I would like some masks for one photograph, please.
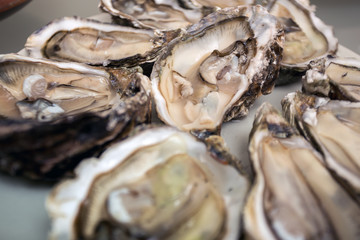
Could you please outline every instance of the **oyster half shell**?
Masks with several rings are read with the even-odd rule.
[[[202,18],[210,13],[215,11],[220,8],[235,7],[240,5],[251,4],[255,2],[254,0],[229,0],[225,1],[219,0],[129,0],[101,0],[99,7],[104,11],[109,13],[114,16],[114,20],[122,23],[123,24],[129,23],[135,27],[156,29],[166,31],[173,30],[186,27],[197,22]]]
[[[281,64],[284,68],[288,68],[303,71],[307,69],[310,62],[311,61],[322,58],[328,55],[332,55],[336,53],[338,44],[337,38],[335,38],[332,27],[328,26],[315,15],[315,7],[309,5],[309,1],[291,0],[270,0],[265,4],[269,12],[278,18],[283,23],[285,32],[285,37],[283,57]]]
[[[77,17],[64,17],[48,24],[29,36],[25,44],[25,49],[27,54],[32,57],[41,58],[47,58],[62,61],[70,61],[81,62],[93,65],[107,65],[127,67],[137,66],[145,62],[150,62],[154,61],[160,48],[168,41],[166,38],[171,38],[170,34],[166,35],[152,30],[140,29],[99,22],[94,20],[84,19]]]
[[[342,100],[346,100],[354,102],[360,102],[360,61],[349,58],[326,58],[310,63],[311,68],[307,71],[302,80],[303,91],[309,94],[313,94],[324,97],[328,97],[332,99]]]
[[[135,124],[147,121],[150,116],[150,80],[135,69],[121,69],[113,70],[91,67],[81,64],[56,62],[48,60],[25,57],[14,54],[0,55],[0,169],[15,175],[25,175],[31,178],[55,179],[63,175],[67,170],[71,170],[83,157],[92,155],[100,151],[111,141],[117,138],[124,137]]]
[[[332,100],[311,96],[298,92],[288,94],[282,101],[283,108],[286,116],[294,126],[298,127],[299,131],[303,133],[324,156],[324,163],[336,176],[341,178],[352,189],[354,194],[360,196],[360,141],[360,103],[356,103],[345,101],[340,101]]]
[[[47,208],[52,221],[51,239],[92,239],[105,229],[102,233],[117,239],[238,239],[241,227],[240,219],[245,196],[248,189],[248,180],[234,168],[219,162],[207,148],[205,144],[196,140],[192,135],[167,127],[159,127],[145,130],[109,148],[98,158],[93,158],[83,161],[76,170],[76,178],[62,182],[52,191],[47,200]]]
[[[197,8],[193,9],[185,8],[183,7],[175,1],[138,0],[101,0],[99,6],[103,11],[107,12],[116,17],[136,27],[163,30],[173,30],[185,27],[192,23],[198,22],[203,16],[202,10]]]
[[[322,156],[302,137],[295,132],[291,127],[270,104],[264,103],[259,109],[255,117],[253,128],[250,137],[249,150],[256,174],[255,182],[247,201],[244,212],[245,232],[253,239],[358,239],[360,226],[360,209],[358,204],[342,187],[332,176],[323,164]]]
[[[281,58],[283,33],[275,18],[268,13],[264,8],[258,5],[222,9],[209,15],[196,24],[189,27],[184,35],[176,38],[169,43],[155,63],[151,76],[153,92],[159,117],[166,123],[185,131],[189,131],[209,129],[213,130],[219,127],[223,121],[228,121],[234,118],[245,116],[255,99],[262,94],[270,93],[278,73]]]

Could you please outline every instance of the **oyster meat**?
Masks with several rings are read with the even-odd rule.
[[[332,100],[311,96],[298,92],[288,94],[282,101],[283,108],[286,116],[292,124],[298,127],[299,131],[303,133],[324,156],[324,164],[338,177],[344,180],[347,185],[353,190],[353,193],[359,196],[360,192],[360,150],[359,146],[360,142],[360,103],[356,103],[345,101],[340,101]]]
[[[256,178],[246,203],[244,213],[245,232],[252,239],[359,239],[360,219],[360,209],[359,205],[332,176],[323,164],[323,158],[311,145],[292,128],[270,104],[264,103],[259,109],[255,117],[253,128],[250,135],[249,150],[256,174]]]
[[[82,162],[76,169],[76,178],[61,182],[49,195],[46,203],[49,214],[52,219],[51,239],[93,239],[103,234],[114,239],[238,239],[241,229],[241,214],[244,201],[249,185],[248,180],[230,165],[218,162],[216,158],[203,142],[197,141],[192,135],[167,127],[157,127],[144,130],[133,136],[109,148],[98,158],[91,158]]]
[[[220,8],[231,7],[254,3],[254,0],[233,0],[229,1],[213,0],[133,0],[129,1],[119,0],[100,0],[100,7],[103,11],[108,12],[115,17],[115,22],[118,18],[122,19],[121,23],[128,22],[136,27],[157,29],[160,30],[173,30],[186,27],[191,24],[197,23],[200,19],[210,13],[215,11]]]
[[[192,0],[192,2],[194,2],[200,5],[201,6],[207,6],[224,8],[229,7],[236,7],[242,5],[247,5],[254,4],[255,2],[255,0],[229,0],[225,1],[221,0]]]
[[[90,156],[99,151],[112,140],[126,135],[128,130],[135,124],[147,121],[150,116],[150,86],[149,79],[140,73],[138,69],[120,69],[114,70],[90,67],[82,64],[57,62],[43,59],[38,59],[12,54],[0,55],[0,169],[13,174],[25,175],[31,178],[57,178],[73,167],[85,156]]]
[[[222,9],[207,16],[198,23],[188,28],[185,34],[174,39],[165,47],[154,65],[151,76],[153,93],[159,117],[166,123],[186,131],[191,131],[208,129],[213,130],[219,127],[223,121],[228,121],[234,118],[245,116],[255,99],[262,94],[270,93],[278,73],[282,50],[283,32],[275,18],[268,13],[264,8],[258,5]]]
[[[327,97],[333,99],[342,100],[346,100],[354,102],[360,102],[360,61],[355,59],[347,58],[324,58],[310,64],[311,68],[306,73],[303,78],[302,84],[304,93],[313,94],[320,96]]]
[[[136,0],[101,0],[99,6],[103,11],[107,12],[116,17],[128,22],[135,27],[148,28],[162,30],[172,30],[185,27],[190,24],[198,22],[203,17],[203,13],[198,8],[192,9],[183,8],[177,1]]]
[[[28,56],[39,58],[47,58],[62,61],[70,61],[81,62],[96,65],[107,65],[129,67],[137,66],[145,62],[150,62],[154,61],[160,48],[171,38],[171,34],[163,34],[154,30],[138,29],[106,23],[99,22],[95,20],[84,19],[77,17],[65,17],[54,21],[43,27],[29,36],[25,44],[25,49]]]
[[[284,25],[285,35],[283,58],[281,64],[284,68],[297,69],[295,70],[303,71],[307,69],[310,62],[311,61],[325,57],[325,56],[335,54],[337,50],[338,42],[334,35],[332,27],[328,26],[315,15],[315,6],[310,6],[309,1],[291,0],[269,0],[264,4],[270,13],[277,17]]]

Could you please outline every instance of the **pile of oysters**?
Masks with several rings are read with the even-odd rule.
[[[104,12],[92,19],[70,17],[54,20],[29,36],[22,51],[0,55],[0,170],[9,174],[23,176],[33,180],[59,181],[45,201],[52,223],[50,239],[267,239],[360,239],[360,61],[336,57],[338,42],[331,28],[315,16],[315,7],[306,0],[273,0],[263,1],[241,0],[100,0],[99,8]],[[250,136],[237,136],[249,139],[250,169],[245,167],[247,159],[238,159],[231,154],[220,134],[222,123],[247,116],[257,98],[271,93],[275,85],[289,84],[295,81],[302,81],[301,91],[290,93],[282,100],[283,115],[267,102],[257,110]]]

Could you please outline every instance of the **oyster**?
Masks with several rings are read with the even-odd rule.
[[[136,27],[149,28],[161,30],[172,30],[186,27],[187,26],[196,23],[203,17],[219,8],[232,7],[240,5],[249,4],[255,2],[252,0],[233,0],[229,1],[213,0],[133,0],[129,1],[119,0],[100,0],[100,7],[103,11],[108,12],[117,18],[129,22]]]
[[[304,93],[313,94],[320,96],[327,97],[332,99],[345,100],[356,102],[360,101],[360,60],[341,58],[325,58],[312,63],[311,64],[311,69],[308,70],[303,78],[302,84]]]
[[[238,239],[241,227],[240,218],[245,196],[248,190],[249,184],[248,180],[235,169],[229,165],[218,162],[216,157],[209,151],[204,143],[196,140],[193,136],[169,127],[157,127],[145,130],[109,148],[98,158],[87,159],[80,164],[76,170],[77,178],[61,182],[50,194],[46,203],[47,209],[52,220],[51,239],[92,239],[98,237],[102,233],[114,239]]]
[[[100,151],[111,141],[117,138],[124,137],[134,124],[146,121],[150,118],[150,80],[135,69],[127,69],[107,70],[74,63],[64,63],[21,56],[14,54],[0,55],[0,169],[12,174],[25,175],[31,178],[56,179],[72,168],[85,156],[91,156]]]
[[[201,6],[207,6],[224,8],[229,7],[236,7],[242,5],[247,5],[254,4],[255,2],[255,0],[229,0],[225,1],[221,0],[191,0]]]
[[[256,174],[256,179],[245,206],[244,213],[245,230],[251,239],[358,239],[360,226],[360,209],[358,204],[331,175],[322,163],[322,157],[303,137],[299,136],[270,104],[264,103],[259,109],[256,115],[250,137],[249,150]]]
[[[285,37],[282,65],[279,77],[276,81],[276,85],[281,85],[299,81],[308,68],[308,64],[314,60],[320,59],[328,55],[332,55],[337,52],[338,42],[337,38],[334,35],[332,27],[325,25],[315,14],[315,7],[310,5],[309,0],[272,0],[268,1],[262,1],[264,6],[268,9],[270,13],[277,17],[279,21],[283,24],[285,32]]]
[[[360,196],[360,144],[360,103],[354,103],[346,101],[338,101],[315,97],[296,92],[288,94],[282,101],[283,108],[286,116],[294,126],[298,126],[299,132],[300,130],[324,156],[324,164],[338,177],[344,180],[346,184],[350,186],[354,193]]]
[[[282,50],[283,33],[275,18],[269,14],[264,8],[258,5],[223,9],[209,15],[187,29],[186,33],[176,38],[169,43],[155,63],[151,76],[153,93],[159,117],[166,123],[185,131],[210,130],[217,129],[223,121],[228,121],[234,118],[245,116],[249,107],[259,95],[271,93],[274,81],[278,73]]]
[[[187,9],[182,7],[174,1],[163,1],[149,0],[101,0],[99,6],[102,10],[111,14],[116,17],[129,22],[135,27],[148,28],[162,30],[172,30],[185,27],[190,24],[198,22],[203,17],[203,13],[198,9]]]
[[[122,26],[99,22],[95,20],[84,19],[77,17],[65,17],[54,21],[43,27],[29,36],[25,44],[25,49],[28,56],[39,58],[46,58],[64,61],[63,60],[87,63],[94,65],[111,65],[127,67],[131,67],[139,65],[145,62],[150,62],[154,61],[160,48],[171,38],[171,34],[166,35],[152,30],[141,29],[137,29],[130,27]]]
[[[309,1],[291,0],[270,0],[265,4],[268,11],[279,19],[283,23],[285,32],[285,37],[283,57],[281,64],[284,67],[303,71],[307,69],[310,62],[311,61],[322,58],[328,55],[335,54],[337,50],[338,42],[334,35],[332,27],[326,25],[319,18],[315,16],[315,8],[309,5]]]

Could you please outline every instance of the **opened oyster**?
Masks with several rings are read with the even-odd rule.
[[[176,1],[170,1],[170,4],[159,3],[155,0],[115,0],[117,1],[109,0],[100,0],[100,8],[104,11],[108,12],[122,20],[130,22],[134,27],[148,28],[162,30],[172,30],[185,27],[190,24],[198,22],[203,17],[203,13],[197,9],[186,9],[177,4]]]
[[[309,1],[291,0],[271,0],[267,2],[266,7],[271,14],[275,16],[283,23],[285,32],[285,37],[283,57],[281,65],[287,68],[295,69],[303,71],[307,69],[310,62],[311,61],[322,58],[328,55],[335,54],[337,50],[338,40],[335,38],[332,27],[325,25],[319,18],[315,16],[315,8],[309,5]]]
[[[106,23],[102,23],[94,20],[84,19],[77,17],[66,17],[52,22],[30,35],[25,44],[25,49],[27,54],[32,57],[43,58],[81,62],[96,65],[111,65],[127,67],[140,65],[145,62],[149,62],[154,61],[160,48],[168,41],[166,38],[171,38],[171,34],[162,34],[152,30],[138,29]]]
[[[346,101],[338,101],[310,96],[298,92],[288,94],[282,101],[283,108],[286,116],[294,126],[298,127],[299,131],[301,131],[324,156],[324,164],[338,177],[342,179],[353,189],[354,193],[360,196],[360,141],[360,103],[354,103]]]
[[[47,200],[47,208],[52,220],[52,230],[50,234],[50,239],[93,239],[103,234],[113,239],[238,239],[241,229],[241,214],[245,196],[248,189],[248,180],[233,167],[219,162],[207,148],[205,144],[196,140],[190,135],[168,127],[159,127],[145,130],[130,138],[109,148],[97,159],[93,158],[83,161],[76,170],[76,178],[61,183],[52,191]]]
[[[114,16],[129,22],[136,27],[149,28],[161,30],[172,30],[185,27],[191,24],[196,23],[203,17],[219,8],[230,7],[246,4],[249,4],[255,2],[252,0],[233,0],[229,1],[213,0],[130,0],[132,1],[124,0],[100,0],[100,8],[104,11],[108,12]]]
[[[303,78],[302,85],[303,83],[303,92],[310,94],[314,94],[320,96],[328,97],[332,99],[345,100],[356,102],[360,102],[360,61],[354,59],[338,58],[325,58],[312,63],[311,67]]]
[[[249,150],[256,174],[255,184],[251,191],[245,207],[244,214],[245,230],[251,239],[358,239],[360,226],[360,209],[358,204],[331,175],[329,171],[324,167],[322,157],[303,137],[299,136],[270,104],[264,104],[259,109],[256,115],[250,138]]]
[[[159,59],[155,62],[151,76],[153,92],[159,117],[166,123],[186,131],[191,131],[208,129],[213,130],[219,127],[223,121],[228,121],[236,117],[246,116],[249,108],[258,96],[271,92],[278,73],[282,50],[282,39],[283,33],[275,18],[269,14],[264,8],[258,5],[223,9],[209,15],[196,24],[192,25],[183,36],[176,38],[167,45]]]
[[[125,69],[107,70],[74,63],[64,63],[21,56],[14,54],[0,55],[0,169],[13,174],[25,175],[31,178],[57,178],[73,167],[85,156],[91,156],[97,152],[102,150],[105,145],[113,139],[125,136],[134,124],[148,120],[150,112],[150,88],[149,79],[135,69],[129,70]]]

